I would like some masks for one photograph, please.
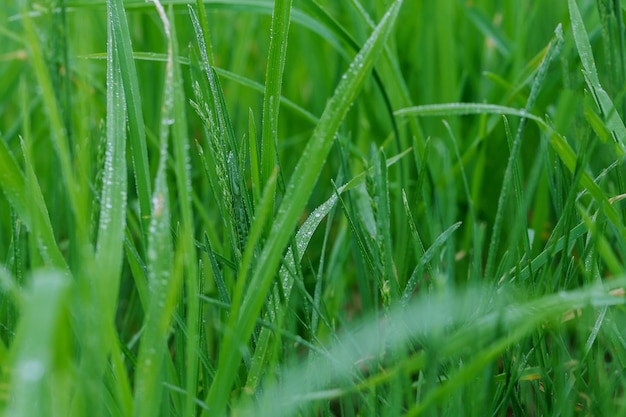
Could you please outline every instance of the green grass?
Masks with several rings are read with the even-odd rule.
[[[319,0],[127,1],[17,0],[0,11],[0,415],[12,416],[491,416],[626,416],[625,204],[626,92],[625,7],[612,0],[516,1]]]

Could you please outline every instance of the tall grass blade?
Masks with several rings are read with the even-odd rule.
[[[150,217],[150,208],[151,188],[148,155],[141,97],[136,66],[134,61],[129,28],[122,0],[106,0],[108,15],[112,23],[113,39],[115,43],[120,64],[123,86],[128,112],[128,121],[130,146],[132,151],[137,194],[139,199],[140,215],[144,233],[146,235]]]
[[[221,351],[220,360],[216,376],[211,386],[206,402],[211,408],[213,414],[220,415],[224,412],[228,397],[241,357],[241,349],[247,342],[271,284],[281,257],[282,251],[289,241],[294,226],[312,191],[338,128],[354,99],[367,74],[373,65],[376,57],[381,51],[390,32],[402,2],[397,0],[391,6],[370,38],[356,57],[335,91],[301,157],[289,182],[265,246],[258,260],[257,266],[252,273],[249,286],[250,290],[243,299],[233,299],[230,318]]]
[[[263,113],[260,156],[262,167],[261,183],[265,185],[275,168],[275,145],[278,139],[278,121],[280,105],[281,89],[285,64],[291,14],[292,0],[275,0],[270,31],[270,42],[263,103]]]
[[[522,137],[525,127],[527,118],[522,118],[518,127],[516,135],[511,149],[502,184],[490,243],[487,258],[485,270],[485,276],[491,279],[494,273],[495,265],[504,218],[512,182],[522,142]],[[525,112],[530,112],[535,103],[540,90],[543,85],[547,71],[552,60],[558,57],[563,41],[563,36],[560,24],[555,31],[557,38],[550,42],[550,47],[538,71],[530,92],[525,108]]]
[[[100,210],[98,234],[95,256],[96,267],[103,272],[97,279],[98,293],[105,303],[104,310],[106,319],[112,320],[115,310],[123,259],[123,247],[126,213],[127,194],[126,159],[126,108],[123,90],[121,70],[117,56],[117,48],[110,35],[108,45],[107,78],[107,110],[105,156],[102,178],[102,190],[100,200]]]

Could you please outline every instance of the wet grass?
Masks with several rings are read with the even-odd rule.
[[[332,2],[307,0],[243,1],[22,1],[0,9],[0,406],[3,416],[131,416],[298,415],[345,416],[626,415],[623,392],[626,357],[624,300],[626,241],[623,156],[626,152],[624,10],[618,2],[604,0],[495,2],[381,0]]]

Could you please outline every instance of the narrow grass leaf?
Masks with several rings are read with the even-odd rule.
[[[175,114],[182,117],[180,108],[175,113],[175,89],[176,85],[172,42],[169,21],[162,6],[158,0],[152,0],[163,23],[168,43],[168,51],[169,59],[166,65],[163,102],[161,113],[160,140],[161,148],[159,164],[152,201],[152,217],[149,230],[148,264],[149,300],[139,352],[135,384],[136,390],[133,416],[138,417],[148,417],[156,415],[161,404],[159,400],[163,394],[164,362],[168,333],[177,298],[181,271],[174,269],[174,248],[171,235],[170,202],[166,171],[169,155],[167,151],[170,128],[174,123]],[[190,230],[191,216],[189,193],[190,185],[187,176],[187,159],[185,141],[175,144],[179,149],[175,149],[178,190],[183,194],[180,201],[183,223],[183,233],[182,240],[187,242],[187,247],[182,245],[177,253],[182,254],[185,264],[191,260],[193,265],[185,265],[185,272],[195,273],[195,258],[193,248],[189,248],[192,242]],[[196,336],[197,332],[193,332],[191,344],[195,347],[197,343]],[[196,329],[197,325],[195,320],[187,326]],[[185,140],[179,131],[176,139]],[[194,314],[197,318],[197,300]],[[196,280],[195,274],[189,279]],[[186,397],[194,397],[193,392]],[[177,104],[181,106],[180,97]],[[191,388],[195,389],[195,381]],[[178,121],[184,123],[184,119]]]
[[[424,253],[420,258],[417,265],[407,283],[401,297],[400,301],[402,305],[407,306],[418,284],[418,279],[423,278],[418,272],[423,270],[425,268],[432,269],[429,265],[430,261],[440,248],[445,245],[450,236],[461,226],[462,222],[457,222],[451,226],[438,236],[433,243]],[[416,237],[421,246],[418,235]]]
[[[270,42],[265,84],[261,141],[261,160],[262,168],[261,183],[265,185],[274,170],[275,160],[275,145],[278,139],[278,121],[280,105],[281,89],[285,64],[291,14],[292,0],[275,0],[270,31]]]
[[[112,23],[113,39],[116,45],[120,66],[124,92],[128,111],[128,121],[130,145],[132,151],[137,194],[139,199],[140,214],[144,234],[146,234],[150,218],[150,208],[151,188],[145,129],[143,117],[143,112],[137,71],[133,56],[130,33],[123,2],[122,0],[106,0],[107,8],[109,17]]]
[[[166,65],[167,76],[165,86],[164,109],[163,119],[167,122],[163,124],[162,129],[166,130],[171,124],[176,180],[180,210],[181,225],[177,251],[183,258],[185,286],[187,294],[195,294],[199,293],[198,278],[198,261],[196,249],[193,244],[194,240],[194,220],[191,195],[193,195],[189,137],[187,130],[188,122],[185,110],[185,103],[183,77],[179,62],[179,51],[177,33],[173,11],[170,7],[169,18],[165,13],[158,1],[154,1],[163,23],[168,41],[168,61]],[[187,328],[186,339],[186,379],[185,383],[186,393],[183,412],[187,416],[195,416],[195,404],[198,379],[198,357],[196,349],[200,342],[199,332],[200,324],[200,310],[199,301],[195,295],[187,298],[186,309]],[[171,278],[172,282],[167,289],[172,297],[177,293],[177,281]]]
[[[169,191],[166,183],[167,147],[168,124],[163,122],[161,157],[155,183],[155,189],[152,201],[152,208],[153,216],[150,222],[148,248],[148,267],[149,299],[137,363],[137,369],[135,380],[134,417],[155,416],[160,403],[154,399],[161,398],[163,388],[161,384],[161,376],[165,346],[168,329],[175,303],[177,291],[177,276],[173,273],[174,251],[171,234]]]
[[[126,172],[126,110],[120,69],[116,48],[109,29],[107,72],[107,110],[105,156],[102,178],[102,194],[100,200],[100,210],[98,236],[96,247],[95,259],[97,270],[102,271],[97,278],[98,293],[104,302],[104,315],[107,319],[113,321],[115,310],[123,259],[123,247],[126,213],[127,179]]]
[[[374,178],[375,186],[374,200],[375,208],[376,229],[377,243],[383,270],[383,282],[380,283],[383,299],[383,304],[388,303],[385,307],[389,307],[400,295],[400,290],[397,276],[395,272],[396,268],[393,259],[393,251],[390,220],[391,216],[390,208],[389,185],[385,153],[381,148],[375,160]]]
[[[518,109],[500,105],[479,103],[445,103],[443,104],[436,104],[415,106],[397,110],[394,114],[398,116],[442,117],[470,115],[477,114],[492,114],[509,115],[527,118],[536,122],[543,127],[547,126],[543,119],[530,113],[525,109]]]
[[[507,163],[500,193],[491,239],[489,246],[485,271],[485,277],[494,278],[494,269],[502,231],[505,209],[506,211],[510,191],[510,187],[514,177],[515,169],[521,148],[522,138],[526,123],[527,118],[522,118],[518,127],[516,135],[511,148],[509,159]],[[560,51],[563,41],[563,36],[560,24],[555,31],[556,36],[550,43],[550,47],[538,71],[534,81],[524,111],[529,112],[535,104],[539,92],[543,85],[551,61],[557,57]]]

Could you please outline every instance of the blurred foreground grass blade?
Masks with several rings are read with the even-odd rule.
[[[22,18],[26,39],[26,44],[29,49],[32,64],[50,124],[51,134],[55,151],[59,160],[62,177],[69,200],[69,206],[74,216],[75,226],[78,232],[77,236],[84,239],[88,230],[87,223],[90,216],[80,210],[83,206],[79,204],[80,197],[78,185],[74,176],[72,158],[68,135],[61,114],[61,107],[57,100],[48,64],[45,59],[41,44],[36,34],[37,30],[29,14],[23,9]],[[70,112],[71,109],[64,109]]]
[[[606,126],[611,132],[620,156],[626,155],[626,128],[615,106],[609,96],[600,83],[589,39],[585,29],[579,9],[574,0],[569,0],[568,2],[574,39],[584,69],[583,73],[586,81],[592,93],[597,106],[601,111],[605,119]]]
[[[275,386],[266,388],[256,405],[243,404],[237,415],[253,415],[261,417],[291,416],[300,411],[305,415],[309,403],[336,393],[344,395],[384,383],[395,375],[393,362],[358,385],[351,381],[363,359],[390,355],[417,341],[423,342],[425,347],[439,339],[436,358],[443,361],[449,358],[466,363],[454,377],[447,378],[433,389],[423,402],[411,401],[410,415],[419,415],[428,409],[433,410],[445,405],[446,395],[479,378],[481,374],[494,359],[508,347],[513,345],[536,329],[547,324],[561,322],[564,313],[573,309],[587,307],[598,309],[624,304],[624,297],[611,295],[611,290],[622,287],[626,281],[623,277],[604,287],[594,285],[575,291],[546,296],[535,300],[508,302],[514,296],[501,291],[496,299],[492,299],[494,288],[469,288],[461,292],[450,292],[443,298],[433,298],[429,295],[422,295],[406,308],[394,308],[385,321],[386,325],[381,333],[381,322],[375,317],[346,330],[341,339],[328,348],[328,354],[315,356],[311,363],[305,362],[286,370],[280,383]],[[424,369],[427,362],[419,359],[422,352],[414,353],[418,359],[411,367],[412,373]],[[469,347],[479,345],[485,341],[492,342],[469,356],[473,361],[465,362]],[[442,329],[447,329],[445,343],[441,341]],[[407,371],[407,366],[400,366],[400,370]],[[482,378],[491,378],[489,372]],[[408,364],[414,360],[408,356]],[[481,382],[489,383],[488,379]]]
[[[269,52],[267,65],[263,106],[263,113],[260,156],[262,167],[261,184],[266,184],[274,171],[275,159],[275,145],[278,139],[278,120],[280,105],[281,89],[285,64],[291,14],[292,0],[275,0],[272,17]]]
[[[241,350],[247,343],[263,305],[281,259],[283,250],[291,239],[293,229],[307,202],[314,187],[339,126],[373,65],[393,27],[402,1],[398,0],[393,3],[371,36],[345,73],[325,109],[320,120],[304,150],[302,155],[286,188],[285,194],[268,237],[266,244],[253,271],[243,271],[251,275],[249,289],[243,299],[239,297],[233,299],[230,318],[224,337],[224,341],[220,351],[220,360],[216,376],[212,383],[206,402],[211,409],[211,415],[222,415],[225,410],[231,389],[242,355]],[[247,279],[243,274],[238,279]]]
[[[107,7],[109,16],[112,22],[113,39],[115,43],[120,64],[124,92],[128,111],[129,138],[133,157],[134,171],[144,236],[147,232],[147,228],[150,220],[150,203],[151,189],[148,157],[147,152],[146,137],[140,91],[137,72],[133,56],[130,34],[122,0],[107,0]]]
[[[15,417],[50,416],[69,416],[73,381],[71,332],[68,307],[72,281],[65,273],[54,271],[42,271],[36,273],[32,278],[31,288],[24,294],[20,319],[11,349],[11,369],[12,375],[10,393],[11,399],[8,412],[4,415]]]

